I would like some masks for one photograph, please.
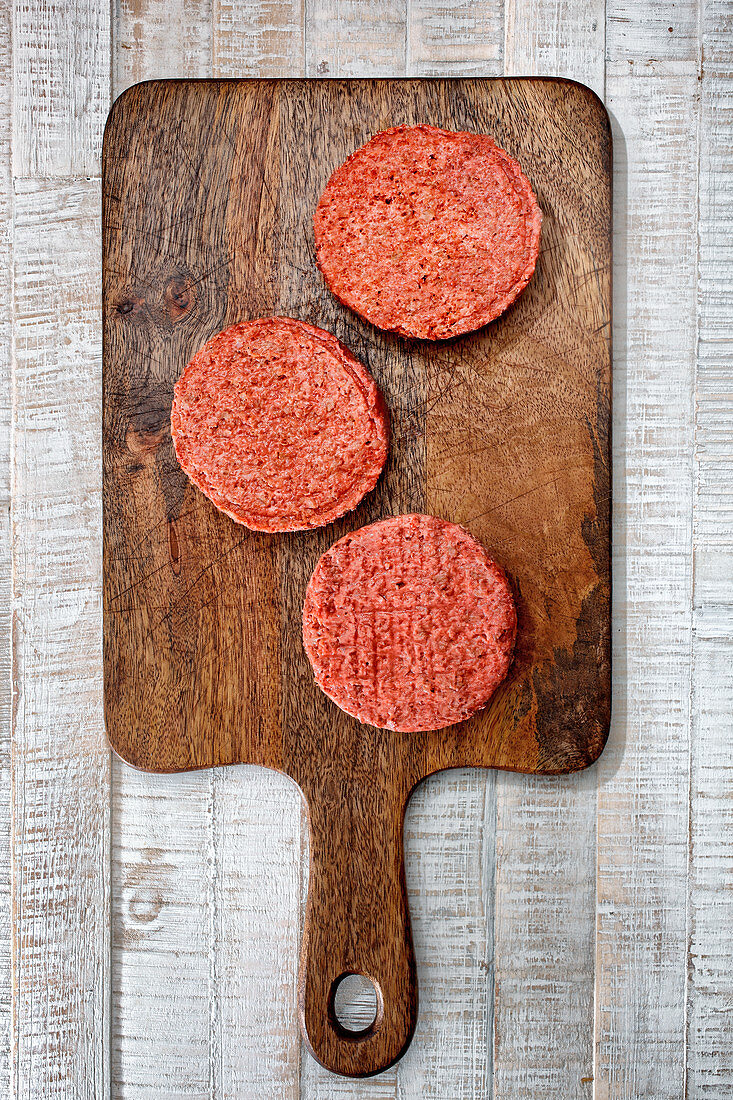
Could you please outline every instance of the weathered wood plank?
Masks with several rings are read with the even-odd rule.
[[[595,768],[585,773],[553,779],[497,774],[495,932],[495,1014],[494,1095],[499,1100],[589,1097],[593,1070],[593,1012],[595,969],[595,860],[597,772]],[[541,0],[506,0],[504,70],[507,75],[553,75],[570,77],[604,93],[605,0]]]
[[[293,785],[278,774],[257,769],[237,768],[170,776],[143,775],[118,764],[114,783],[113,906],[113,1096],[122,1098],[231,1097],[255,1095],[266,1100],[298,1098],[300,1044],[296,1008],[298,929],[302,871],[300,827],[301,799]]]
[[[113,774],[112,831],[112,1096],[121,1100],[172,1100],[181,1096],[205,1098],[211,1096],[212,1064],[210,1060],[213,968],[213,772],[163,777],[137,772],[115,759]]]
[[[297,963],[300,944],[300,916],[303,879],[308,877],[301,847],[307,828],[303,801],[295,785],[278,773],[252,768],[235,767],[215,771],[212,850],[215,869],[211,938],[213,1018],[212,1089],[214,1097],[256,1097],[260,1100],[299,1100],[301,1043],[297,1015]]]
[[[100,474],[97,456],[100,431],[99,262],[99,197],[97,181],[65,184],[25,181],[16,184],[14,252],[15,321],[13,554],[14,558],[14,683],[16,694],[12,755],[13,790],[14,1094],[32,1100],[104,1097],[109,1087],[109,900],[108,877],[109,821],[109,752],[103,733],[100,636]]]
[[[508,75],[537,75],[567,77],[588,85],[599,95],[603,96],[605,73],[605,6],[602,0],[540,0],[536,4],[530,0],[506,0],[504,36],[504,72]]]
[[[495,1015],[494,1096],[503,1100],[528,1097],[577,1098],[590,1096],[589,1083],[593,1076],[593,1018],[595,902],[595,810],[596,768],[587,772],[557,779],[537,779],[501,774],[497,777],[497,810],[495,916]]]
[[[302,75],[305,70],[305,0],[213,0],[213,75],[219,77],[273,77]]]
[[[696,379],[697,396],[695,534],[695,608],[731,605],[733,566],[733,430],[731,418],[731,353],[733,349],[730,320],[733,309],[733,251],[730,244],[733,227],[733,141],[731,127],[733,120],[733,51],[731,47],[733,16],[730,5],[720,0],[709,0],[705,4],[702,44],[701,131],[699,196],[698,355]]]
[[[730,323],[733,302],[733,68],[731,52],[733,13],[729,4],[714,0],[703,5],[699,204],[698,319],[696,390],[696,465],[694,513],[694,605],[690,859],[687,1064],[687,1095],[697,1098],[722,1096],[733,1089],[733,972],[733,859],[731,785],[733,781],[733,493],[733,342]]]
[[[306,5],[305,45],[305,75],[310,76],[395,76],[404,73],[407,26],[407,12],[405,0],[374,0],[366,4],[361,0],[346,0],[336,3],[331,0],[313,0]]]
[[[114,0],[112,25],[113,47],[112,93],[117,96],[134,83],[153,77],[193,78],[211,75],[212,31],[212,0]]]
[[[689,71],[689,62],[696,63],[698,49],[699,9],[700,0],[685,0],[669,5],[652,0],[612,0],[607,9],[607,61],[609,65],[618,64],[627,74],[686,75]]]
[[[733,874],[731,784],[733,780],[733,647],[731,640],[731,606],[720,613],[696,612],[695,637],[693,652],[695,685],[693,695],[693,750],[691,788],[690,926],[686,1087],[688,1097],[713,1100],[729,1095],[733,1085],[733,1042],[730,1023],[733,1012],[733,978],[730,971],[733,952]]]
[[[504,0],[420,0],[419,4],[408,2],[408,13],[406,43],[406,73],[412,76],[426,76],[473,75],[484,76],[499,75],[501,71],[504,34]]]
[[[0,10],[0,1095],[10,1095],[11,999],[11,800],[10,767],[12,717],[12,567],[10,527],[11,495],[11,453],[12,387],[11,382],[12,360],[12,255],[13,203],[11,170],[12,102],[11,7],[6,4]]]
[[[13,169],[15,177],[83,177],[98,173],[102,132],[109,104],[110,28],[109,5],[90,0],[33,0],[13,5],[13,67],[14,71],[13,108],[14,114]]]
[[[616,344],[614,448],[615,620],[615,734],[599,764],[597,887],[596,1100],[679,1098],[684,1088],[685,991],[690,699],[692,446],[695,294],[698,76],[689,4],[677,7],[681,33],[655,39],[648,53],[648,28],[656,25],[661,10],[653,3],[629,5],[614,2],[608,5],[606,95],[616,121],[615,286],[614,315]]]
[[[501,955],[500,907],[494,904],[500,886],[495,876],[512,863],[499,857],[499,820],[497,789],[508,777],[491,773],[467,772],[434,776],[414,798],[407,818],[406,851],[416,949],[421,987],[421,1013],[413,1045],[398,1070],[400,1097],[490,1097],[497,1094],[495,1037],[500,1035],[495,1015],[496,961]],[[408,29],[407,64],[410,75],[507,74],[543,72],[521,53],[525,43],[523,22],[543,18],[543,9],[515,14],[516,33],[504,36],[504,4],[499,0],[492,3],[449,5],[439,3],[411,5]]]

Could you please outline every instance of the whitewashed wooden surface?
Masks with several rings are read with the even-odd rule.
[[[143,0],[0,0],[0,488],[2,540],[0,547],[0,849],[0,1094],[22,1099],[253,1100],[586,1100],[722,1100],[733,1092],[733,5],[727,0]],[[596,767],[578,776],[551,780],[466,771],[434,777],[416,793],[407,816],[407,861],[421,991],[420,1021],[412,1047],[398,1068],[358,1084],[327,1075],[302,1051],[295,1016],[297,950],[307,878],[307,841],[299,796],[287,779],[246,767],[175,777],[141,776],[110,759],[103,736],[100,641],[100,458],[99,159],[102,127],[112,97],[137,80],[159,76],[406,74],[550,74],[574,77],[597,89],[612,113],[615,139],[614,718],[609,746]]]

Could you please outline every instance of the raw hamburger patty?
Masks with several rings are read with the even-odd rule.
[[[307,587],[303,615],[303,641],[319,687],[340,707],[364,723],[403,732],[435,730],[463,720],[484,706],[506,674],[512,657],[516,631],[516,611],[505,573],[463,527],[429,516],[414,514],[392,517],[363,528],[340,539],[320,559]]]
[[[272,317],[237,324],[214,336],[192,359],[175,385],[171,427],[177,458],[192,481],[222,510],[238,522],[260,531],[289,531],[323,526],[355,507],[375,485],[386,459],[388,444],[388,415],[382,396],[366,368],[330,333],[296,320]]]
[[[377,134],[333,173],[320,199],[315,216],[315,237],[318,263],[332,292],[346,305],[378,327],[414,337],[437,340],[476,330],[499,316],[517,298],[532,276],[539,252],[541,212],[529,182],[517,162],[486,135],[447,131],[425,125],[397,127]]]

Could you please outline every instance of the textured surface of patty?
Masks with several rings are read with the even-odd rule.
[[[497,317],[517,298],[532,276],[539,252],[541,212],[529,182],[517,162],[486,135],[448,131],[425,125],[390,129],[376,135],[333,173],[320,199],[315,216],[317,261],[332,292],[346,305],[378,327],[417,338],[444,339],[480,328]]]
[[[414,514],[388,518],[343,537],[320,558],[306,591],[303,615],[303,641],[318,684],[335,703],[361,721],[382,728],[406,732],[439,729],[465,719],[484,706],[507,673],[513,653],[517,621],[513,598],[504,572],[465,528],[430,516]]]
[[[237,324],[212,337],[188,364],[175,386],[170,425],[178,461],[190,478],[223,512],[252,529],[272,532],[305,529],[324,525],[354,508],[375,485],[386,459],[388,446],[388,415],[382,396],[368,371],[332,334],[293,319],[271,317]]]

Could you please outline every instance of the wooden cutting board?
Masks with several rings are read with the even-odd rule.
[[[105,717],[110,743],[124,760],[145,770],[171,772],[243,762],[283,770],[299,784],[309,809],[311,865],[299,995],[303,1031],[315,1057],[335,1072],[362,1077],[387,1067],[407,1049],[417,1018],[416,976],[406,899],[402,847],[404,809],[415,784],[435,770],[468,765],[555,774],[589,766],[604,748],[610,713],[610,506],[609,451],[611,261],[611,142],[606,110],[591,91],[573,82],[545,79],[156,81],[133,87],[115,103],[105,135],[103,161],[104,376],[103,383]],[[423,123],[490,134],[522,163],[544,211],[541,257],[529,288],[507,315],[479,333],[437,344],[410,341],[378,331],[341,306],[327,290],[315,266],[312,219],[318,198],[333,169],[375,132],[399,123]],[[361,725],[338,709],[316,687],[300,640],[304,589],[320,554],[344,533],[391,513],[426,512],[464,524],[508,570],[520,612],[516,657],[508,679],[483,714],[440,733],[396,734]],[[357,511],[319,531],[274,536],[249,532],[222,515],[187,481],[174,456],[168,425],[173,386],[187,360],[212,334],[235,321],[274,314],[296,317],[334,332],[369,367],[391,407],[393,438],[386,473]],[[332,1004],[336,980],[353,971],[372,978],[380,1005],[374,1025],[358,1037],[339,1026]]]

